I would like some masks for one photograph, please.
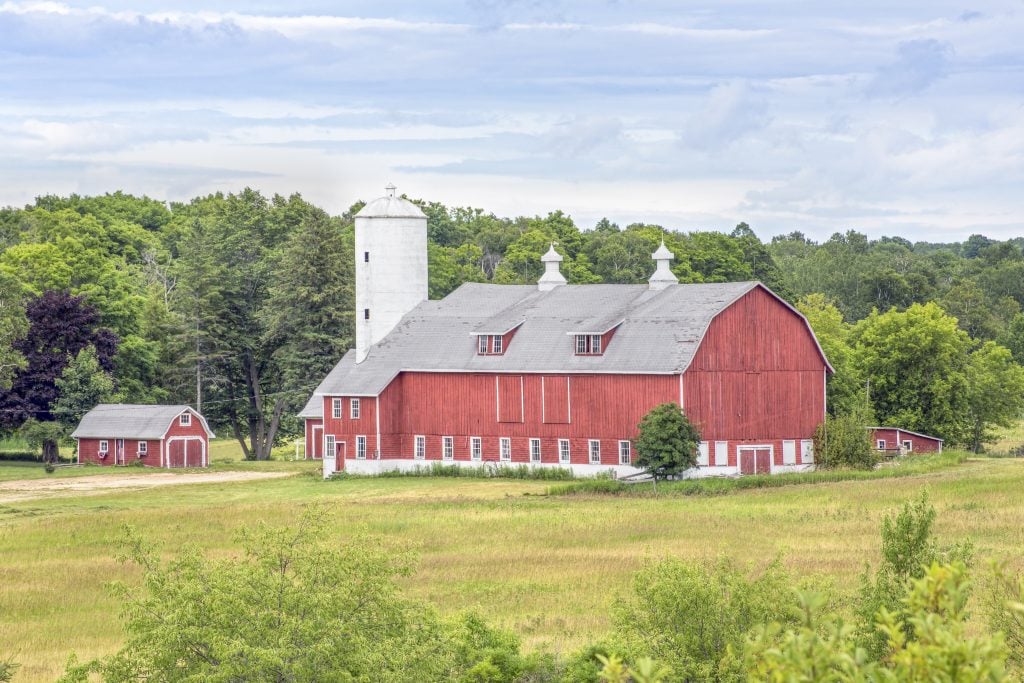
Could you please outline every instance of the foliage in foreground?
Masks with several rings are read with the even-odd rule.
[[[351,475],[343,474],[335,476],[342,478],[355,476],[377,478],[430,477],[469,478],[495,478],[533,480],[571,480],[575,477],[570,469],[558,467],[533,467],[524,464],[512,465],[488,463],[478,466],[467,466],[435,462],[427,466],[415,466],[410,470],[393,470],[371,475]]]
[[[241,680],[312,681],[429,681],[434,680],[509,681],[551,666],[551,659],[540,655],[522,656],[515,636],[492,628],[471,614],[445,621],[423,604],[400,597],[395,581],[412,567],[408,555],[388,553],[377,544],[358,539],[340,546],[329,543],[329,516],[324,508],[311,508],[295,528],[273,528],[263,525],[242,533],[243,557],[212,560],[193,547],[165,565],[143,540],[129,532],[124,559],[142,567],[144,585],[137,590],[121,585],[114,587],[124,601],[126,643],[112,656],[82,664],[72,661],[62,681],[83,682],[96,673],[106,681],[171,680],[235,681]]]
[[[692,468],[697,464],[696,452],[701,439],[698,430],[691,422],[677,403],[669,402],[654,407],[643,417],[638,427],[638,436],[635,443],[636,451],[635,465],[651,474],[655,480],[673,476]]]

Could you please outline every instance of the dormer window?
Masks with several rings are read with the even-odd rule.
[[[501,335],[478,335],[478,355],[503,355],[505,348],[504,337]]]
[[[601,335],[575,335],[575,355],[602,355],[602,339]]]

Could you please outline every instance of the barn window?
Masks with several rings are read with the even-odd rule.
[[[369,253],[368,251],[364,251],[364,262],[367,263],[369,262],[370,258]]]
[[[421,435],[414,436],[414,458],[420,460],[425,459],[425,436]]]
[[[502,355],[504,352],[504,339],[502,335],[478,335],[478,355]]]
[[[591,464],[600,464],[601,460],[600,440],[589,440],[589,459]]]
[[[535,438],[531,438],[529,442],[530,448],[530,456],[531,462],[535,462],[537,463],[541,462],[541,444],[540,439]]]
[[[619,440],[619,465],[629,465],[631,462],[631,443],[627,440]]]
[[[506,437],[502,437],[500,440],[500,459],[503,461],[511,461],[511,442],[510,438]]]
[[[334,398],[332,401],[332,414],[334,419],[342,419],[342,398]]]
[[[442,438],[443,448],[443,460],[453,460],[454,454],[454,439],[450,436],[445,436]]]
[[[107,453],[109,449],[109,445],[107,440],[100,440],[99,443],[99,449],[98,449],[100,453]]]
[[[709,443],[705,441],[699,442],[697,464],[698,466],[705,467],[709,465]]]
[[[148,452],[148,441],[139,441],[138,443],[137,452],[139,456],[145,456]]]
[[[480,437],[470,437],[470,443],[471,459],[477,461],[482,460],[482,441]]]
[[[809,464],[814,462],[814,449],[813,440],[801,440],[801,462]]]
[[[575,335],[575,349],[576,355],[602,355],[601,335]]]
[[[566,439],[561,439],[558,441],[559,451],[559,462],[567,464],[570,462],[570,442]]]
[[[368,308],[364,308],[364,320],[370,320],[370,309]]]
[[[885,450],[886,446],[886,441],[883,439],[878,439],[876,442],[876,446],[878,450]]]
[[[324,440],[324,456],[332,458],[336,457],[336,437],[333,435],[325,435]]]
[[[181,426],[190,426],[191,422],[191,414],[187,412],[181,414],[179,418],[179,422]]]
[[[352,398],[350,401],[350,415],[351,419],[360,419],[360,399],[356,398]]]
[[[490,335],[478,335],[478,354],[483,355],[488,353]]]
[[[715,466],[728,466],[728,441],[715,441],[714,462]]]
[[[356,436],[356,458],[362,460],[366,459],[366,436]]]
[[[494,335],[492,338],[492,353],[497,354],[501,354],[503,347],[503,340],[502,336],[498,335]]]
[[[912,447],[912,441],[910,440],[905,440],[904,442],[903,440],[903,445],[904,449],[908,452],[912,452],[913,448]]]
[[[793,440],[784,440],[782,444],[783,448],[783,465],[792,465],[796,464],[796,442]]]

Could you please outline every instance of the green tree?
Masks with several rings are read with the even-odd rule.
[[[68,433],[76,427],[86,413],[98,404],[108,401],[113,397],[114,384],[109,374],[101,367],[95,347],[90,345],[81,349],[75,357],[71,359],[56,382],[59,394],[53,406],[52,413]]]
[[[949,316],[935,303],[911,305],[906,311],[891,310],[885,313],[875,311],[854,326],[853,337],[855,364],[870,385],[870,396],[875,415],[881,423],[937,435],[953,443],[964,443],[968,437],[966,363],[970,341],[966,333],[959,329],[956,319]]]
[[[850,414],[864,403],[864,382],[859,369],[855,362],[854,351],[851,343],[852,327],[843,320],[842,313],[836,305],[822,294],[814,293],[803,296],[795,306],[806,318],[835,372],[828,378],[827,393],[828,412],[833,415]]]
[[[988,340],[970,355],[966,368],[967,386],[967,412],[969,423],[969,445],[974,453],[982,452],[983,444],[997,441],[997,435],[992,431],[992,427],[1010,427],[1020,419],[1024,410],[1024,368],[1015,363],[1010,351]]]
[[[1024,313],[1018,313],[1012,319],[1000,339],[1000,344],[1010,351],[1015,361],[1020,365],[1024,365]]]
[[[9,389],[16,372],[24,368],[26,361],[15,345],[27,333],[29,326],[20,294],[20,288],[14,278],[0,271],[0,390]]]
[[[697,462],[696,452],[701,439],[697,428],[693,425],[677,403],[665,403],[654,407],[644,416],[638,426],[638,436],[635,444],[637,455],[635,462],[636,466],[649,472],[655,481],[659,478],[664,478],[678,474],[696,466]]]
[[[872,469],[878,464],[878,456],[871,442],[871,436],[867,426],[872,422],[869,409],[862,399],[861,404],[848,413],[837,415],[826,415],[826,419],[817,428],[814,435],[814,444],[815,460],[819,467],[826,469],[845,468]]]

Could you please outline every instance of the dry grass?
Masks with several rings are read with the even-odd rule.
[[[237,551],[234,530],[255,521],[287,522],[305,502],[324,501],[337,519],[336,543],[365,531],[390,544],[414,548],[420,558],[418,570],[406,583],[406,590],[448,612],[472,608],[519,633],[529,645],[566,651],[603,634],[609,606],[645,558],[729,555],[759,566],[778,556],[798,575],[828,573],[840,591],[849,591],[866,562],[877,558],[881,517],[927,486],[939,514],[937,533],[944,542],[971,538],[980,558],[997,557],[1019,562],[1019,549],[1024,546],[1024,499],[1015,493],[1024,485],[1024,461],[976,459],[946,471],[896,479],[857,481],[749,491],[719,497],[673,498],[546,497],[548,482],[421,478],[320,481],[312,464],[297,464],[312,471],[290,478],[252,483],[195,485],[75,499],[52,499],[0,506],[0,657],[9,651],[23,666],[16,680],[53,680],[71,651],[88,658],[116,649],[121,637],[118,608],[103,586],[114,578],[137,579],[137,573],[112,561],[120,526],[129,522],[169,551],[192,541],[218,554]]]

